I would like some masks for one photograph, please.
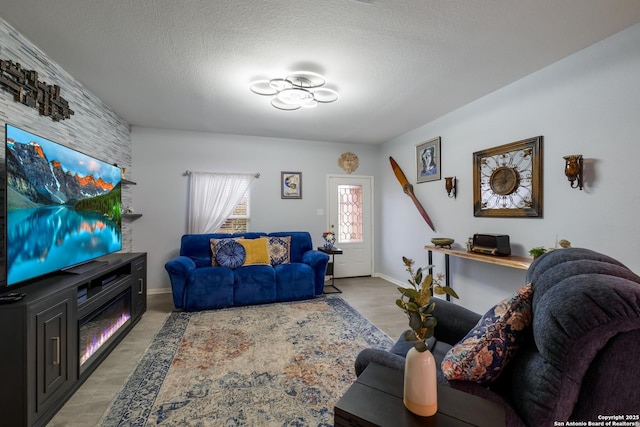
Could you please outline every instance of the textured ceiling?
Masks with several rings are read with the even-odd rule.
[[[320,0],[55,0],[3,0],[0,4],[0,15],[132,125],[139,126],[311,140],[378,144],[390,140],[630,26],[640,21],[640,0]],[[325,74],[328,87],[338,90],[341,98],[336,103],[295,111],[280,111],[270,106],[268,99],[251,93],[247,87],[253,79],[280,77],[301,68]]]

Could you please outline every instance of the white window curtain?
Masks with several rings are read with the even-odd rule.
[[[214,233],[231,214],[236,205],[240,202],[258,175],[204,173],[200,172],[188,172],[190,176],[189,201],[189,234]]]

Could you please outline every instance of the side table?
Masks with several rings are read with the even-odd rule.
[[[403,373],[377,364],[371,363],[334,406],[334,426],[356,427],[361,426],[374,426],[393,427],[408,426],[453,427],[477,426],[482,427],[505,427],[505,410],[501,405],[468,393],[443,385],[438,385],[438,412],[432,417],[421,417],[412,413],[405,408],[403,401]]]
[[[318,250],[327,254],[331,255],[331,260],[327,266],[326,275],[331,275],[331,285],[325,285],[325,288],[329,286],[333,288],[335,291],[330,292],[322,291],[326,294],[337,293],[342,293],[342,291],[335,286],[335,276],[334,272],[335,264],[335,255],[339,255],[343,253],[342,249],[334,247],[333,248],[317,247]]]

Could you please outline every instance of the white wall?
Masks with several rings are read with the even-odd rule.
[[[132,128],[134,187],[134,208],[145,215],[133,224],[134,250],[149,252],[149,282],[152,292],[170,288],[163,264],[178,253],[179,239],[186,229],[186,199],[188,178],[182,174],[187,170],[201,171],[262,173],[252,192],[253,231],[310,230],[317,245],[327,220],[316,211],[326,208],[326,175],[344,173],[337,165],[337,159],[344,151],[354,151],[362,162],[355,175],[374,175],[376,184],[376,249],[375,272],[397,283],[407,282],[401,256],[413,257],[419,266],[428,263],[424,246],[434,236],[454,237],[460,248],[473,233],[502,233],[510,235],[514,254],[526,256],[532,246],[554,246],[557,238],[569,239],[575,246],[593,248],[620,260],[640,273],[638,211],[640,207],[640,172],[636,167],[640,150],[640,25],[635,26],[379,147],[139,128]],[[473,217],[472,152],[539,135],[544,137],[543,162],[544,218],[477,218]],[[451,259],[452,283],[461,296],[461,304],[481,313],[525,284],[525,272],[470,261]],[[431,231],[401,189],[390,168],[388,157],[393,156],[415,184],[415,145],[437,136],[442,136],[442,176],[458,176],[458,199],[447,198],[443,180],[415,185],[415,192],[436,224],[437,234]],[[585,156],[585,190],[570,189],[563,171],[563,155],[580,153]],[[281,200],[278,187],[282,170],[303,172],[303,200]],[[434,255],[437,271],[444,270],[442,255]]]
[[[134,250],[148,252],[148,282],[151,293],[169,289],[170,285],[164,264],[178,254],[181,236],[187,231],[187,207],[188,177],[183,175],[186,170],[214,172],[260,173],[251,190],[251,231],[310,231],[316,245],[321,245],[321,234],[326,228],[326,182],[328,174],[346,174],[337,164],[340,154],[350,150],[359,156],[361,166],[351,175],[375,175],[380,147],[341,144],[207,133],[177,131],[132,127],[132,135],[134,176],[129,177],[139,185],[133,186],[134,210],[144,215],[133,224]],[[302,199],[281,199],[280,194],[280,171],[302,171]],[[318,215],[318,209],[323,210],[323,215]]]
[[[640,272],[640,226],[638,220],[640,208],[640,171],[637,166],[640,158],[640,28],[639,24],[396,139],[384,145],[379,160],[383,173],[377,182],[381,204],[378,208],[378,242],[385,242],[378,250],[377,271],[384,276],[405,281],[406,276],[400,256],[407,255],[426,265],[426,254],[422,247],[434,236],[453,237],[462,248],[468,236],[477,233],[501,233],[510,235],[513,253],[526,256],[529,248],[536,246],[553,247],[558,237],[568,239],[575,246],[591,248],[617,258],[636,272]],[[544,137],[543,160],[544,218],[477,218],[473,217],[472,152],[539,135]],[[461,296],[461,304],[481,313],[525,284],[525,272],[452,258],[452,283]],[[432,232],[419,215],[408,197],[403,194],[387,163],[390,154],[407,172],[415,169],[415,145],[437,136],[442,136],[442,176],[458,176],[458,196],[456,200],[447,198],[443,180],[415,185],[415,192],[435,223],[437,233]],[[572,189],[563,173],[563,155],[583,154],[585,158],[585,187],[583,191]],[[433,257],[440,271],[444,270],[442,255]],[[414,171],[409,180],[415,182]]]

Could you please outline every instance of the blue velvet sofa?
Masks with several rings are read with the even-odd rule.
[[[531,324],[524,332],[523,342],[496,382],[489,385],[468,381],[446,381],[439,366],[447,352],[475,326],[481,316],[458,305],[442,300],[437,302],[434,314],[438,320],[434,336],[428,343],[439,368],[438,382],[494,401],[505,407],[505,426],[543,426],[566,425],[569,420],[577,421],[574,425],[611,421],[611,416],[622,416],[617,420],[636,422],[640,411],[640,294],[640,278],[615,259],[587,249],[570,248],[549,252],[534,260],[527,273],[527,283],[533,283],[533,298],[531,304]],[[372,362],[404,371],[405,354],[413,344],[400,339],[391,350],[365,349],[357,356],[355,370],[358,375]]]
[[[276,232],[272,233],[251,232],[234,234],[189,234],[182,236],[179,256],[166,263],[165,267],[170,277],[175,308],[191,311],[255,304],[307,299],[323,293],[326,269],[329,259],[327,254],[313,249],[311,235],[307,232]],[[289,262],[278,264],[245,265],[234,268],[212,265],[211,239],[256,239],[262,237],[285,237],[290,236]]]

